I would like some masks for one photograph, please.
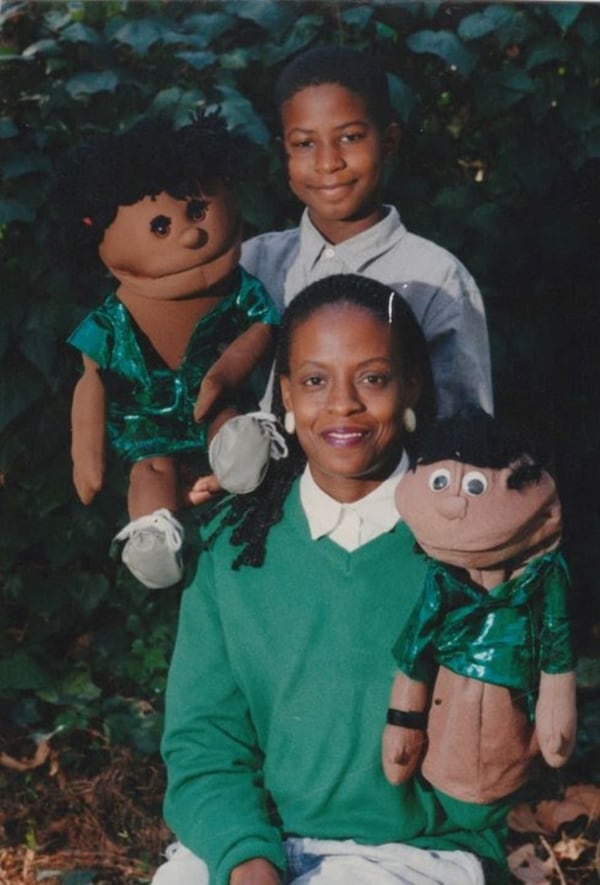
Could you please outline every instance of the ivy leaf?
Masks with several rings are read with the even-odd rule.
[[[549,5],[548,12],[560,26],[563,31],[567,31],[575,21],[581,11],[582,7],[582,3],[564,2],[554,2]]]
[[[137,19],[127,23],[113,33],[111,39],[128,46],[139,56],[144,55],[150,47],[161,40],[165,29],[163,25],[152,19]]]
[[[515,13],[511,8],[502,4],[498,4],[486,7],[483,11],[474,13],[461,20],[458,26],[457,31],[460,38],[467,41],[478,39],[499,29],[513,22],[515,18]]]
[[[104,92],[114,93],[119,83],[119,79],[116,73],[111,70],[100,72],[86,72],[78,74],[70,78],[65,85],[66,90],[73,99],[78,100],[84,97]]]
[[[38,697],[50,703],[80,705],[84,707],[91,701],[96,699],[101,695],[101,690],[93,681],[88,668],[85,664],[79,663],[69,670],[58,683],[51,687],[38,690]]]
[[[377,21],[375,24],[377,39],[382,42],[388,40],[396,44],[398,40],[398,34],[392,27],[382,22]]]
[[[190,122],[191,117],[204,103],[204,94],[198,90],[183,90],[177,86],[159,91],[155,97],[149,109],[150,113],[158,113],[165,112],[172,118],[176,126],[180,126]]]
[[[65,11],[57,9],[53,9],[48,12],[45,17],[45,22],[49,30],[54,31],[59,31],[70,24],[73,20],[69,10]]]
[[[558,40],[551,40],[547,41],[541,41],[533,47],[527,57],[526,66],[528,70],[541,66],[550,62],[558,62],[564,60],[567,56],[567,51],[564,43]]]
[[[228,70],[235,71],[244,70],[248,67],[249,53],[243,48],[236,48],[220,54],[220,62],[222,70]]]
[[[7,180],[16,178],[33,173],[49,173],[52,167],[49,159],[46,155],[39,153],[18,153],[11,156],[4,162],[0,164],[4,179]]]
[[[192,35],[194,44],[199,47],[206,47],[210,45],[220,36],[230,28],[234,19],[229,14],[220,11],[213,13],[196,13],[185,17],[183,24],[185,32]]]
[[[196,70],[202,70],[210,66],[216,62],[217,58],[214,52],[206,51],[183,51],[176,53],[176,57],[185,62]]]
[[[22,57],[27,60],[33,58],[38,55],[49,56],[58,56],[62,53],[58,42],[50,38],[37,41],[24,49],[22,53]]]
[[[91,28],[79,22],[70,25],[63,30],[61,34],[61,39],[66,42],[77,43],[82,43],[91,45],[95,45],[99,43],[100,39],[97,33]]]
[[[0,694],[5,694],[10,691],[31,689],[40,690],[47,688],[50,683],[47,671],[37,664],[33,657],[28,654],[24,649],[19,649],[12,655],[0,660]]]
[[[388,81],[392,106],[398,111],[403,122],[407,123],[416,105],[417,99],[414,93],[401,78],[394,74],[388,74]]]
[[[236,4],[236,14],[241,18],[253,21],[269,34],[276,41],[280,40],[284,35],[295,23],[297,16],[292,4],[280,3],[266,3],[262,0],[245,0],[244,4]]]
[[[56,353],[56,340],[54,336],[41,330],[33,330],[20,342],[20,350],[33,366],[35,366],[45,377],[52,378]]]
[[[573,31],[577,36],[581,38],[588,47],[594,47],[600,37],[600,22],[595,18],[590,17],[586,18],[581,17],[576,23]],[[597,58],[597,53],[594,53],[594,58]]]
[[[483,117],[491,116],[505,111],[519,102],[526,96],[534,92],[535,87],[531,78],[526,72],[514,67],[507,67],[497,71],[493,71],[484,76],[481,81],[474,86],[475,101]]]
[[[373,17],[373,10],[365,5],[361,5],[354,7],[348,8],[342,12],[341,18],[344,23],[348,25],[360,28],[366,27]]]
[[[8,424],[32,406],[42,395],[45,389],[40,376],[34,369],[27,367],[13,370],[0,377],[0,432],[4,429]]]
[[[108,580],[104,575],[85,573],[78,574],[76,586],[72,589],[72,596],[77,602],[78,606],[86,617],[91,616],[101,602],[105,600],[109,595],[110,587]]]
[[[405,42],[414,53],[430,53],[439,57],[465,78],[470,74],[476,63],[476,57],[466,49],[458,38],[453,32],[445,30],[437,31],[423,30],[410,35]]]
[[[19,130],[13,121],[8,117],[0,117],[0,139],[8,139],[13,137],[17,135]]]
[[[265,124],[255,111],[250,102],[235,89],[227,86],[221,86],[217,89],[223,97],[223,101],[219,105],[227,122],[232,129],[239,128],[254,142],[265,146],[271,143],[271,136]]]
[[[19,200],[0,198],[0,224],[9,224],[13,222],[33,222],[36,215],[36,211],[33,205]]]
[[[311,43],[319,33],[323,26],[323,18],[318,15],[304,15],[299,18],[283,43],[276,41],[264,48],[262,54],[265,64],[273,65],[301,51]]]

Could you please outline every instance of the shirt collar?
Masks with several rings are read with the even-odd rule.
[[[400,462],[390,476],[366,496],[350,504],[343,504],[330,497],[314,482],[308,463],[300,480],[300,497],[303,509],[308,521],[310,533],[313,540],[329,535],[333,532],[339,523],[345,509],[352,511],[371,527],[370,535],[375,536],[391,530],[401,518],[395,505],[394,494],[399,480],[408,470],[408,455],[403,453]]]
[[[333,248],[337,257],[348,267],[350,272],[359,273],[366,263],[395,247],[396,243],[406,232],[396,208],[390,205],[384,205],[385,215],[380,221],[358,234],[336,245],[329,243],[316,228],[310,219],[308,209],[304,210],[300,223],[300,254],[304,256],[306,267],[312,270],[323,254],[324,250]]]

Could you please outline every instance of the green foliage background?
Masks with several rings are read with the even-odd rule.
[[[594,637],[594,602],[600,565],[599,387],[598,206],[600,11],[595,3],[304,2],[300,0],[238,0],[219,2],[22,2],[9,0],[2,6],[0,54],[0,233],[2,305],[0,327],[0,715],[35,732],[93,727],[109,741],[129,741],[142,751],[155,751],[160,730],[162,696],[179,600],[179,591],[147,592],[107,555],[112,533],[125,519],[121,476],[116,466],[98,499],[87,509],[77,501],[70,479],[69,406],[79,361],[64,342],[79,318],[104,295],[104,280],[69,281],[54,264],[50,241],[53,208],[46,203],[53,160],[60,153],[93,132],[125,128],[143,114],[166,109],[183,125],[199,106],[221,106],[231,126],[242,129],[251,139],[250,175],[239,190],[250,233],[287,226],[296,222],[300,208],[289,195],[275,146],[270,97],[273,80],[283,64],[298,52],[319,43],[342,42],[380,54],[389,69],[395,105],[405,128],[400,155],[389,181],[389,200],[397,204],[408,227],[456,252],[476,276],[486,301],[492,343],[497,413],[528,421],[550,439],[566,513],[566,544],[575,579],[574,608],[583,647]]]

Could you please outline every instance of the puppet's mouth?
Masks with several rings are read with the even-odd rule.
[[[443,547],[429,542],[425,539],[417,539],[420,546],[433,558],[450,564],[484,568],[490,568],[501,562],[523,556],[529,558],[539,551],[551,548],[560,538],[560,521],[550,514],[541,524],[523,526],[520,531],[494,539],[488,537],[485,546],[480,539],[473,539],[470,543],[462,541],[461,545]]]
[[[129,280],[143,283],[182,278],[188,274],[206,266],[204,262],[198,261],[186,268],[180,269],[175,271],[167,270],[163,272],[152,274],[144,274],[124,268],[114,267],[112,271],[116,277],[122,280]]]

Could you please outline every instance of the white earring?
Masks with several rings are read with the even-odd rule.
[[[416,430],[417,422],[416,415],[413,409],[408,407],[404,410],[403,419],[403,426],[407,433],[412,433]]]
[[[287,433],[290,435],[294,434],[296,427],[295,416],[293,411],[286,411],[284,418],[284,427]]]

